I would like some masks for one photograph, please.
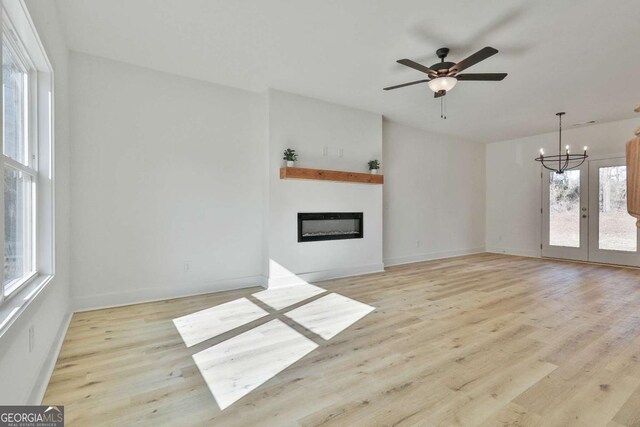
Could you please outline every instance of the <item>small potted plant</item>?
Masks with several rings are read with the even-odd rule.
[[[286,163],[287,167],[294,167],[294,163],[297,159],[298,155],[296,154],[295,150],[288,148],[284,151],[283,161],[284,160],[286,160]]]
[[[372,160],[368,162],[369,169],[371,174],[377,174],[380,167],[380,164],[378,160]]]

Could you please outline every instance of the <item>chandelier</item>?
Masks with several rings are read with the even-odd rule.
[[[583,154],[570,154],[570,149],[569,145],[566,145],[564,155],[562,152],[562,117],[566,112],[559,112],[555,114],[559,117],[559,131],[558,154],[556,155],[544,156],[544,149],[540,149],[540,156],[534,159],[542,164],[541,165],[547,169],[555,172],[559,174],[563,174],[565,170],[575,169],[583,164],[588,157],[587,152],[587,148],[585,145]]]

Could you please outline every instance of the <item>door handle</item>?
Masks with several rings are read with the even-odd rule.
[[[587,218],[587,216],[588,215],[584,214],[583,213],[582,218]]]

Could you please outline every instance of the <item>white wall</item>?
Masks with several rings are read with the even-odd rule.
[[[77,309],[116,305],[262,284],[262,250],[264,190],[264,150],[266,131],[265,96],[176,76],[83,54],[72,52],[70,57],[72,129],[72,238],[73,294]],[[189,271],[185,271],[185,261],[190,263]]]
[[[279,169],[283,165],[282,154],[285,148],[294,148],[300,156],[297,166],[303,167],[363,172],[367,172],[367,162],[372,159],[382,160],[382,119],[380,115],[300,96],[272,90],[269,94],[269,176],[270,183],[269,200],[269,258],[291,272],[312,280],[382,270],[382,185],[312,181],[284,180],[279,179]],[[362,239],[341,240],[297,243],[297,216],[297,212],[364,212],[364,235]],[[287,282],[286,272],[271,268],[269,286]],[[323,149],[326,145],[329,155],[323,156]],[[339,157],[339,149],[343,149],[343,157]]]
[[[55,277],[17,319],[0,339],[0,404],[39,404],[57,356],[57,351],[69,319],[69,166],[67,49],[63,38],[54,3],[47,0],[27,0],[28,9],[54,69],[55,93],[55,234],[56,241]],[[34,326],[35,343],[33,351],[29,353],[28,328]]]
[[[541,232],[541,179],[540,174],[541,166],[533,160],[538,154],[540,148],[544,148],[545,153],[557,152],[557,141],[558,135],[557,131],[546,134],[512,140],[487,144],[486,161],[487,176],[486,180],[487,192],[486,243],[487,251],[529,256],[540,256]],[[630,139],[639,120],[625,120],[571,129],[563,130],[563,144],[569,144],[576,149],[580,149],[585,145],[589,147],[589,154],[594,157],[616,154],[624,154],[626,142]]]
[[[399,264],[484,251],[485,199],[485,148],[483,144],[472,143],[434,134],[385,120],[383,126],[385,187],[384,192],[384,257],[386,265]]]

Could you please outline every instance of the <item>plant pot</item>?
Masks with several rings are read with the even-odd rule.
[[[378,169],[370,169],[370,173],[372,174],[376,174],[378,173]]]
[[[294,163],[296,162],[293,161],[287,161],[286,164],[287,167],[294,167]]]

